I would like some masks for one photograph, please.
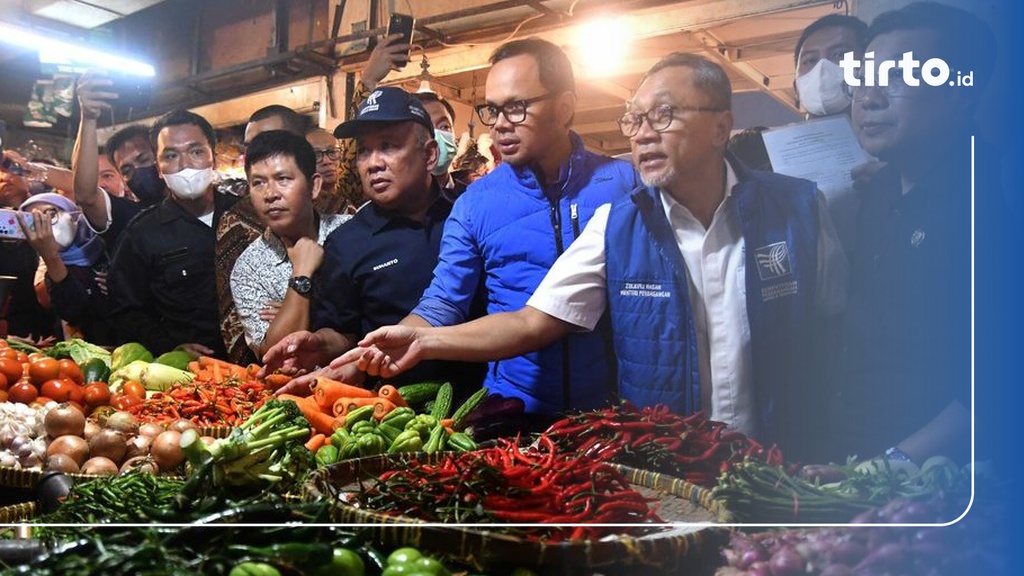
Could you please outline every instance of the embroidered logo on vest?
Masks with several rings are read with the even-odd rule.
[[[792,264],[787,244],[783,241],[756,248],[755,255],[759,276],[762,282],[766,282],[787,277],[792,275]],[[761,290],[763,302],[767,302],[778,298],[796,294],[798,290],[798,284],[794,279],[763,286]]]

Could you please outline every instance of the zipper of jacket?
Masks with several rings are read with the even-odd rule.
[[[574,203],[570,205],[570,217],[573,231],[574,235],[574,240],[579,238],[580,234],[580,226],[578,210],[578,205]]]
[[[571,364],[568,337],[564,337],[561,342],[562,352],[562,388],[563,410],[569,410],[571,399],[570,386],[570,378],[569,373]],[[550,216],[555,236],[555,240],[557,256],[561,256],[564,251],[564,246],[562,236],[562,222],[559,201],[556,199],[549,199],[550,205]]]

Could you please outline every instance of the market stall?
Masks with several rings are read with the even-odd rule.
[[[1008,543],[991,530],[1000,513],[988,500],[976,499],[971,517],[953,528],[883,526],[887,524],[942,524],[958,519],[971,497],[971,479],[990,494],[999,484],[986,469],[961,469],[944,457],[932,458],[921,467],[884,461],[850,462],[829,471],[842,479],[809,478],[776,447],[766,447],[699,414],[681,418],[662,407],[637,409],[627,404],[568,416],[537,435],[523,434],[513,425],[523,405],[480,390],[460,403],[453,402],[451,385],[433,382],[369,390],[318,378],[308,396],[271,395],[291,378],[204,357],[173,353],[156,359],[138,344],[126,344],[111,352],[78,340],[39,349],[14,339],[0,343],[3,409],[1,484],[19,500],[0,508],[0,521],[19,525],[4,531],[0,559],[11,573],[139,573],[151,565],[176,574],[624,573],[697,573],[730,575],[961,574],[964,567],[996,562]],[[764,524],[851,523],[875,526],[765,530]],[[203,530],[204,525],[267,524],[277,528]]]

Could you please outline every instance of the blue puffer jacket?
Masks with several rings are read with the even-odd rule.
[[[579,136],[571,134],[573,149],[561,190],[547,195],[532,170],[503,164],[475,183],[456,201],[445,227],[440,257],[431,283],[414,312],[435,326],[455,325],[471,319],[471,306],[480,289],[486,297],[487,314],[521,310],[559,255],[575,240],[598,206],[623,198],[640,183],[630,164],[586,151]],[[604,404],[614,391],[615,369],[606,331],[599,329],[589,333],[574,334],[539,351],[490,364],[485,384],[492,392],[524,399],[527,413],[553,415],[567,408],[589,409]]]

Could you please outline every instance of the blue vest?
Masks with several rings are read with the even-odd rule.
[[[701,409],[698,352],[685,263],[657,190],[644,186],[612,206],[606,231],[608,309],[617,359],[620,396],[640,406],[664,403],[677,413],[689,414]],[[748,169],[730,155],[726,156],[739,179],[732,192],[745,244],[746,297],[751,336],[755,390],[761,438],[775,442],[789,418],[785,410],[800,393],[801,359],[807,350],[817,269],[818,214],[815,185],[809,181]]]

